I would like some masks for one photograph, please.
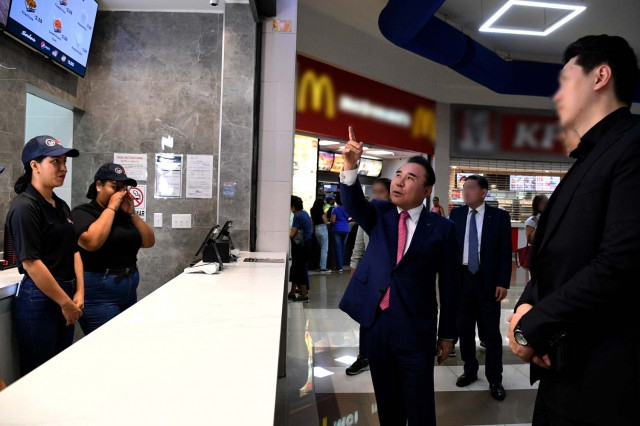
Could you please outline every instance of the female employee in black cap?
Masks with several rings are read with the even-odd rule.
[[[73,325],[81,316],[84,303],[84,286],[83,269],[68,205],[54,194],[53,189],[62,186],[67,172],[66,158],[79,156],[78,150],[63,147],[58,140],[50,136],[39,136],[30,140],[25,146],[22,153],[24,173],[16,182],[14,188],[18,195],[12,202],[7,215],[6,229],[12,239],[20,273],[25,274],[14,299],[13,321],[19,352],[21,374],[25,375],[72,344],[74,333]]]
[[[136,265],[138,249],[152,247],[155,242],[154,231],[135,212],[132,198],[127,187],[137,186],[137,181],[126,176],[124,168],[118,164],[108,163],[100,167],[86,195],[91,201],[73,209],[72,213],[76,232],[85,269],[85,286],[86,290],[84,314],[80,321],[83,332],[87,335],[137,302],[137,291],[139,276]]]

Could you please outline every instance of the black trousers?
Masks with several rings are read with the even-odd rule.
[[[461,357],[464,362],[464,372],[468,375],[474,375],[478,373],[479,365],[476,355],[475,332],[477,323],[479,330],[482,330],[482,337],[486,345],[486,362],[485,371],[487,379],[491,384],[502,383],[502,337],[500,331],[501,304],[495,299],[495,286],[493,292],[483,283],[481,270],[476,274],[471,274],[465,265],[461,272],[461,294],[458,319],[459,339]]]
[[[394,327],[391,323],[388,312],[379,312],[378,317],[371,328],[367,329],[365,333],[366,354],[370,364],[370,368],[377,404],[379,421],[381,426],[405,426],[408,420],[408,426],[436,426],[435,411],[434,382],[433,374],[436,339],[436,332],[434,327],[433,336],[416,336],[416,339],[431,339],[433,344],[424,349],[409,350],[398,348],[393,342]]]

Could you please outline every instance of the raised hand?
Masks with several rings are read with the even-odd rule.
[[[349,125],[349,141],[346,146],[342,153],[344,159],[343,170],[352,170],[356,169],[363,152],[363,142],[357,142],[353,128]]]

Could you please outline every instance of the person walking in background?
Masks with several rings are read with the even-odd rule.
[[[440,204],[440,201],[438,197],[433,197],[433,207],[431,210],[432,212],[440,215],[441,216],[446,217],[444,209]]]
[[[311,245],[311,240],[313,233],[313,228],[311,219],[307,212],[303,210],[303,203],[301,198],[291,195],[291,211],[294,215],[292,226],[290,231],[291,247],[291,263],[289,276],[292,286],[288,298],[296,302],[309,303],[308,291],[309,285],[308,267]],[[299,289],[301,294],[296,297],[296,289]]]
[[[548,197],[545,195],[537,195],[533,198],[532,205],[532,209],[533,215],[528,218],[525,222],[525,228],[527,244],[531,245],[533,242],[538,222],[540,217],[544,211],[548,202]]]
[[[531,383],[540,380],[533,415],[533,425],[637,425],[639,420],[640,390],[640,323],[638,319],[640,261],[640,198],[634,196],[640,183],[640,119],[629,112],[638,78],[637,57],[625,39],[615,36],[599,35],[580,38],[565,49],[559,87],[553,98],[561,126],[576,133],[580,138],[565,134],[566,152],[576,160],[551,196],[545,211],[538,222],[531,251],[530,266],[531,280],[525,289],[510,320],[509,339],[512,351],[531,366]]]
[[[314,203],[310,211],[311,213],[311,217],[314,228],[314,233],[319,245],[320,249],[319,270],[324,273],[329,272],[327,268],[328,240],[329,236],[327,226],[328,221],[325,213],[324,212],[324,200],[321,198],[317,198]]]
[[[341,200],[340,193],[336,193],[336,205],[331,212],[331,221],[332,229],[335,241],[335,250],[336,270],[341,273],[343,269],[344,258],[348,235],[350,230],[349,225],[349,215],[341,204]]]
[[[415,426],[435,426],[434,357],[440,364],[446,359],[456,336],[456,322],[460,252],[453,223],[425,209],[422,202],[431,194],[435,180],[434,172],[428,160],[420,156],[410,158],[397,172],[391,184],[391,202],[374,200],[370,203],[366,201],[357,177],[357,164],[363,152],[363,143],[356,142],[354,132],[350,127],[348,144],[343,151],[344,169],[341,175],[341,192],[346,208],[370,238],[370,244],[346,290],[340,303],[340,308],[359,323],[364,334],[376,399],[380,424],[386,426],[408,425]],[[439,322],[436,292],[436,274],[439,278]]]
[[[133,179],[128,178],[123,167],[114,163],[108,163],[101,166],[96,173],[86,195],[90,202],[76,207],[71,212],[84,266],[85,288],[85,305],[84,314],[79,322],[86,336],[136,303],[139,274],[137,266],[137,255],[140,248],[150,248],[156,243],[153,229],[136,214],[128,187],[137,186],[137,182]]]
[[[81,317],[84,306],[84,280],[82,260],[78,248],[70,210],[67,204],[54,193],[54,188],[63,186],[67,171],[67,158],[79,156],[78,150],[63,147],[58,140],[50,136],[39,136],[32,139],[24,146],[21,159],[25,170],[13,187],[18,196],[14,198],[7,213],[5,229],[12,239],[19,272],[24,275],[13,302],[13,324],[19,355],[21,377],[27,374],[71,345],[73,341],[75,322]]]
[[[369,236],[365,233],[363,228],[359,226],[357,233],[353,251],[350,261],[350,278],[353,278],[358,265],[364,254],[369,243]],[[359,332],[359,354],[353,364],[346,369],[346,375],[356,375],[364,371],[369,370],[369,363],[366,354],[366,346],[363,340],[363,333]],[[372,188],[374,200],[386,201],[390,201],[390,189],[391,181],[386,178],[377,178],[374,182]]]
[[[461,358],[464,362],[464,372],[455,383],[459,387],[466,387],[478,379],[479,364],[476,355],[475,332],[477,326],[482,332],[482,339],[486,346],[486,362],[485,371],[492,397],[497,400],[504,400],[506,395],[502,382],[502,337],[500,331],[501,301],[506,297],[510,284],[512,265],[511,229],[510,214],[504,210],[493,207],[485,203],[489,187],[487,180],[481,176],[473,175],[467,177],[463,189],[463,198],[466,205],[452,210],[449,218],[455,223],[459,243],[463,249],[461,272],[461,293],[458,326]]]

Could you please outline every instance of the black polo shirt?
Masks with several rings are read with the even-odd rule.
[[[81,254],[85,271],[94,272],[102,272],[108,269],[117,269],[132,268],[136,266],[137,254],[142,244],[142,239],[140,234],[133,224],[130,216],[117,210],[109,235],[100,249],[93,251],[87,251],[80,247]],[[95,199],[90,202],[76,207],[71,211],[76,234],[78,238],[100,217],[104,209]]]
[[[75,234],[69,206],[61,199],[54,194],[55,207],[46,200],[36,189],[29,185],[25,191],[17,196],[12,202],[7,215],[5,230],[11,236],[18,263],[18,268],[21,273],[26,274],[21,262],[28,259],[40,259],[57,281],[63,281],[75,279],[74,260],[74,253],[78,251],[77,240]]]

